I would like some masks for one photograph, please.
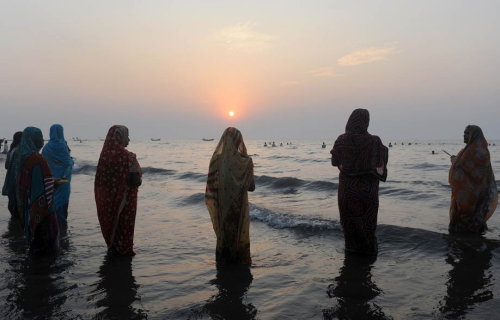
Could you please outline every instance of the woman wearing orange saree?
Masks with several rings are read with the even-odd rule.
[[[136,254],[133,249],[133,242],[137,204],[137,198],[138,188],[142,182],[142,172],[135,154],[125,149],[130,141],[129,137],[128,128],[124,126],[116,125],[109,129],[100,157],[97,168],[95,180],[95,198],[98,217],[102,233],[107,245],[109,252],[132,256]]]
[[[491,165],[487,142],[480,127],[472,125],[468,125],[464,132],[464,138],[465,148],[461,150],[457,156],[451,156],[452,165],[449,174],[449,182],[452,190],[450,210],[449,213],[450,219],[449,232],[466,232],[481,233],[487,229],[486,222],[494,212],[496,208],[498,200],[498,193],[494,175]]]
[[[205,199],[217,238],[216,255],[217,263],[226,265],[234,263],[247,265],[251,265],[249,227],[250,222],[248,198],[248,191],[254,191],[253,161],[248,155],[241,133],[235,128],[230,127],[225,130],[214,152],[210,162],[206,188]]]

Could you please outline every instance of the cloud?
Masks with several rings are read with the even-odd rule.
[[[389,55],[401,52],[393,45],[390,46],[378,47],[372,47],[364,49],[359,50],[349,54],[343,57],[338,60],[339,65],[345,66],[349,66],[356,65],[378,61],[383,60],[387,60]]]
[[[316,77],[328,77],[341,76],[341,74],[335,74],[334,71],[333,67],[325,67],[321,68],[309,71],[309,75],[310,74]]]
[[[207,38],[215,43],[230,50],[249,52],[261,52],[272,48],[272,43],[275,37],[253,31],[255,24],[253,23],[240,24],[242,23],[231,26],[227,26],[215,32]]]

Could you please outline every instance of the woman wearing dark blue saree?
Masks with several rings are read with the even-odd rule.
[[[64,137],[63,128],[60,124],[53,124],[50,129],[50,139],[43,149],[42,154],[47,161],[54,178],[58,178],[69,182],[59,186],[54,193],[55,206],[58,220],[61,222],[67,222],[69,199],[71,191],[70,185],[72,173],[72,170],[74,163],[71,157]]]

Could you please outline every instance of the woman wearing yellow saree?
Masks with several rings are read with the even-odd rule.
[[[250,221],[248,199],[248,191],[254,191],[253,161],[248,155],[241,133],[235,128],[230,127],[225,130],[214,152],[210,162],[206,188],[205,199],[217,238],[216,255],[216,261],[220,264],[242,264],[251,265],[249,227]]]

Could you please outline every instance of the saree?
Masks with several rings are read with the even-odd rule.
[[[214,152],[210,162],[205,195],[205,200],[217,239],[216,250],[216,262],[222,264],[242,264],[251,265],[249,228],[250,222],[248,196],[248,190],[253,180],[253,161],[248,155],[241,133],[235,128],[230,127],[225,130]]]
[[[357,109],[352,112],[346,126],[345,133],[338,137],[331,151],[332,157],[332,165],[339,167],[338,205],[340,213],[340,220],[344,234],[346,251],[372,255],[378,253],[378,245],[376,231],[379,202],[378,193],[380,181],[385,181],[387,176],[388,148],[384,146],[380,138],[367,132],[370,119],[368,109]]]
[[[487,229],[486,221],[491,217],[495,210],[498,202],[498,192],[496,183],[490,160],[490,154],[488,148],[488,144],[479,126],[469,126],[470,131],[469,140],[464,148],[460,151],[450,169],[449,174],[449,181],[452,193],[449,213],[450,219],[449,232],[464,232],[481,233]]]
[[[105,241],[110,252],[115,252],[124,255],[135,255],[133,248],[133,242],[137,205],[137,201],[138,187],[129,186],[127,183],[130,172],[138,172],[142,177],[142,172],[135,154],[126,150],[124,146],[124,142],[128,137],[128,129],[124,126],[115,125],[109,129],[99,160],[96,173],[94,191],[98,217],[102,233]]]
[[[43,137],[40,129],[32,127],[27,127],[23,132],[22,139],[18,150],[19,154],[19,161],[16,192],[18,212],[20,217],[21,224],[24,230],[30,251],[34,253],[49,253],[59,249],[59,226],[55,212],[55,208],[53,199],[54,185],[54,180],[47,162],[43,156],[38,152],[43,145]]]
[[[13,137],[13,141],[11,144],[10,149],[5,163],[5,167],[7,170],[5,177],[4,184],[2,188],[2,195],[8,196],[8,209],[11,215],[15,219],[19,217],[17,210],[16,187],[16,183],[17,177],[16,172],[18,172],[17,166],[18,166],[18,153],[17,149],[21,141],[22,136],[22,132],[16,132]]]
[[[68,183],[61,185],[55,190],[54,195],[55,205],[57,217],[60,222],[67,222],[69,199],[71,192],[70,184],[71,182],[73,163],[74,164],[65,141],[62,126],[58,124],[53,124],[50,129],[50,139],[43,149],[42,154],[46,159],[55,178],[58,178],[68,180]]]

